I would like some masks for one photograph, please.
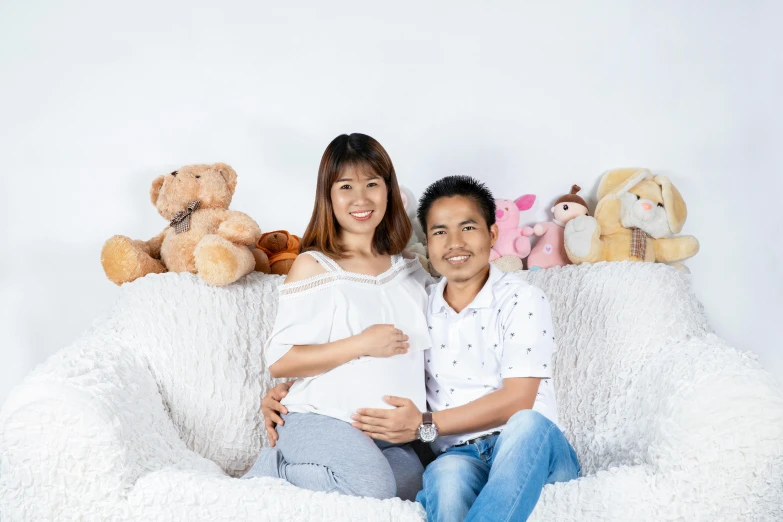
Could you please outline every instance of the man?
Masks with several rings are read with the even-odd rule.
[[[352,424],[374,439],[401,444],[417,439],[428,442],[438,456],[425,470],[422,491],[417,495],[431,521],[527,520],[545,484],[576,479],[581,471],[576,454],[557,425],[557,410],[551,360],[556,347],[548,301],[543,292],[514,274],[505,274],[489,263],[490,250],[498,236],[493,196],[484,185],[466,176],[452,176],[437,181],[425,190],[417,214],[426,236],[430,260],[443,279],[429,288],[428,322],[432,348],[425,353],[428,412],[421,413],[408,398],[386,397],[393,409],[359,409]],[[282,407],[268,395],[264,412],[269,427]]]

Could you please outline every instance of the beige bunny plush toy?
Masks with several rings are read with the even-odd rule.
[[[579,216],[568,222],[564,232],[565,249],[569,258],[574,264],[603,261],[639,261],[675,264],[694,256],[699,250],[698,240],[692,236],[674,236],[681,231],[687,216],[686,204],[679,192],[666,176],[655,176],[646,168],[624,168],[607,171],[601,179],[597,193],[598,203],[593,217]]]

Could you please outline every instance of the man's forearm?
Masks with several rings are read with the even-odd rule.
[[[538,384],[532,394],[528,393],[521,397],[517,392],[504,388],[489,394],[465,405],[433,413],[433,422],[437,427],[440,435],[450,435],[488,430],[504,425],[513,414],[524,409],[531,409],[534,405]]]

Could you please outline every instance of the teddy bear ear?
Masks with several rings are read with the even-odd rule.
[[[514,202],[519,210],[522,211],[528,210],[532,207],[536,200],[536,196],[532,194],[525,194],[514,201]]]
[[[151,187],[150,192],[150,198],[154,206],[157,206],[157,203],[159,196],[160,191],[165,179],[165,176],[161,175],[154,180]]]
[[[621,168],[611,170],[604,173],[601,179],[597,192],[597,198],[599,201],[608,195],[622,195],[639,183],[645,179],[653,177],[648,169],[636,168]]]
[[[684,200],[679,192],[667,177],[660,175],[654,178],[654,181],[661,187],[663,200],[670,228],[673,234],[679,233],[682,229],[687,216],[687,208]]]
[[[237,174],[233,168],[228,165],[224,163],[215,163],[213,166],[221,175],[226,181],[227,185],[232,195],[235,191],[237,180]]]

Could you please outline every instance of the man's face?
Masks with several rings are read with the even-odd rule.
[[[477,204],[471,200],[461,196],[437,199],[431,207],[426,218],[427,228],[426,234],[430,260],[436,270],[450,281],[457,282],[465,282],[481,274],[488,266],[491,247],[496,243],[498,232],[497,225],[488,226]]]

